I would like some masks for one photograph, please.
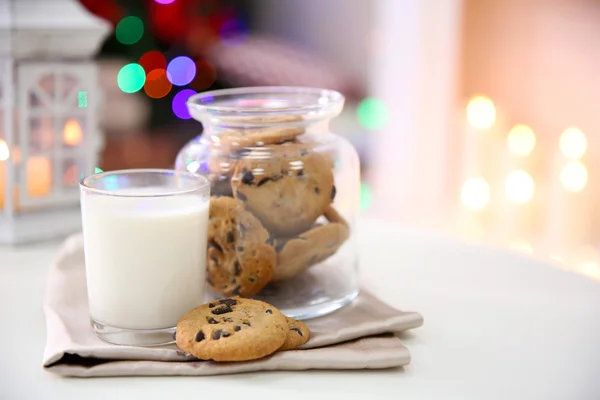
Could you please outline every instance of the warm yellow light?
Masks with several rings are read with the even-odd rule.
[[[481,96],[477,96],[470,100],[467,106],[467,119],[469,124],[473,127],[479,129],[488,129],[495,123],[496,115],[496,110],[492,101],[488,98]]]
[[[534,250],[530,243],[526,241],[520,240],[516,240],[518,241],[515,241],[510,244],[510,248],[517,251],[527,254],[533,254]]]
[[[575,159],[579,158],[583,156],[587,148],[587,140],[585,135],[582,131],[577,128],[573,127],[569,127],[562,133],[560,138],[559,145],[560,149],[562,153],[565,157]]]
[[[0,140],[0,161],[7,161],[10,156],[10,152],[7,144],[5,140],[1,139]]]
[[[536,142],[536,138],[534,133],[530,126],[524,125],[515,125],[510,131],[507,139],[509,151],[514,154],[521,156],[525,156],[530,154],[533,150],[535,146]]]
[[[75,146],[79,144],[83,139],[83,135],[81,127],[78,121],[74,119],[69,119],[65,124],[63,134],[64,143],[70,146]]]
[[[522,170],[517,170],[510,173],[507,177],[505,183],[505,193],[510,202],[517,203],[526,203],[532,198],[534,191],[534,181],[530,174]]]
[[[465,181],[462,186],[461,193],[461,201],[465,207],[471,210],[478,210],[484,208],[490,200],[490,189],[489,185],[485,179],[478,177],[472,177]]]
[[[581,162],[577,161],[569,161],[563,168],[560,175],[560,179],[561,183],[565,189],[572,192],[576,192],[580,191],[586,187],[588,180],[588,173],[587,169]]]

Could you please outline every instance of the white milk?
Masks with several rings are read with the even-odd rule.
[[[146,198],[113,197],[91,194],[82,196],[82,209],[88,294],[91,316],[95,321],[115,327],[130,329],[157,329],[174,327],[181,315],[204,302],[205,272],[208,213],[208,201],[202,201],[199,196],[187,195]],[[149,194],[161,189],[145,188]],[[130,189],[129,193],[143,193],[138,189]]]

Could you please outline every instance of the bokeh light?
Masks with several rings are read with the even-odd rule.
[[[388,118],[388,113],[386,105],[380,100],[373,98],[366,98],[361,100],[357,108],[357,117],[359,122],[365,129],[372,130],[377,130],[383,128],[387,122]]]
[[[480,177],[472,177],[465,181],[461,190],[461,201],[465,207],[471,210],[479,210],[485,207],[488,203],[490,199],[490,187],[487,181]]]
[[[363,211],[369,209],[372,203],[373,196],[372,191],[370,187],[367,183],[363,182],[361,182],[360,187],[360,210]]]
[[[143,54],[138,61],[138,62],[144,69],[147,74],[156,69],[166,69],[167,63],[165,56],[159,51],[153,50],[154,51],[149,51]]]
[[[104,172],[101,168],[97,167],[94,168],[94,173],[100,173]]]
[[[563,168],[560,175],[560,181],[563,187],[567,190],[574,192],[578,192],[585,188],[587,184],[588,180],[588,173],[587,169],[581,162],[577,161],[569,161]]]
[[[482,96],[477,96],[470,100],[467,106],[467,119],[469,124],[473,127],[479,129],[488,129],[494,125],[496,118],[496,110],[493,102],[489,98]]]
[[[575,127],[569,127],[562,133],[560,138],[559,145],[561,151],[564,156],[568,158],[575,159],[579,158],[583,156],[587,148],[587,140],[585,134],[579,129]]]
[[[196,68],[196,75],[190,85],[194,89],[198,91],[204,90],[212,86],[215,81],[217,77],[217,73],[216,69],[213,64],[206,60],[199,60],[195,62]]]
[[[197,93],[191,89],[184,89],[175,95],[172,102],[172,108],[173,112],[178,118],[183,119],[190,119],[191,117],[188,110],[186,103],[189,97]]]
[[[517,170],[510,173],[507,177],[505,183],[505,193],[508,200],[514,203],[525,203],[532,199],[534,191],[534,181],[530,174],[522,170]]]
[[[148,73],[144,87],[144,91],[149,97],[158,99],[166,96],[170,92],[172,85],[167,78],[166,70],[162,69],[156,69]]]
[[[128,93],[134,93],[140,90],[144,85],[146,77],[144,69],[140,65],[136,63],[131,63],[122,67],[118,74],[117,78],[117,82],[119,87],[123,92]]]
[[[154,0],[156,3],[164,5],[170,4],[174,2],[176,0]]]
[[[4,139],[0,139],[0,161],[4,161],[8,160],[10,156],[10,152],[6,141]]]
[[[509,132],[507,140],[509,151],[515,155],[524,156],[531,154],[535,147],[536,142],[536,138],[532,128],[526,125],[515,125]]]
[[[241,20],[237,19],[229,19],[222,24],[219,32],[219,36],[221,41],[224,45],[233,47],[242,45],[249,37],[249,30],[245,22]]]
[[[174,85],[179,86],[183,86],[189,84],[194,78],[196,74],[196,65],[193,60],[188,57],[184,56],[179,56],[170,61],[167,67],[167,77],[170,82]]]
[[[144,25],[141,19],[135,16],[129,16],[122,19],[117,25],[115,30],[115,34],[116,38],[121,44],[130,45],[137,43],[142,37],[144,32]]]

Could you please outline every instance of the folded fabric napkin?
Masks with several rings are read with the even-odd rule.
[[[311,339],[298,350],[278,352],[262,359],[253,361],[220,363],[209,361],[201,361],[181,351],[174,345],[155,347],[118,346],[104,342],[95,336],[90,327],[86,289],[83,241],[81,234],[67,238],[49,272],[44,305],[47,334],[43,365],[48,370],[63,376],[89,377],[108,376],[195,375],[214,375],[266,370],[345,369],[374,369],[401,366],[410,363],[410,353],[393,333],[421,326],[423,322],[422,316],[415,312],[403,312],[390,307],[363,290],[350,305],[327,316],[306,321],[311,331]]]

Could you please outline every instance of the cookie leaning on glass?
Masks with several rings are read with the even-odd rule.
[[[203,360],[228,361],[246,361],[264,357],[277,351],[290,350],[307,342],[310,336],[310,332],[307,326],[301,322],[286,317],[276,308],[262,301],[232,297],[213,301],[195,308],[181,317],[177,324],[176,343],[179,348]]]

